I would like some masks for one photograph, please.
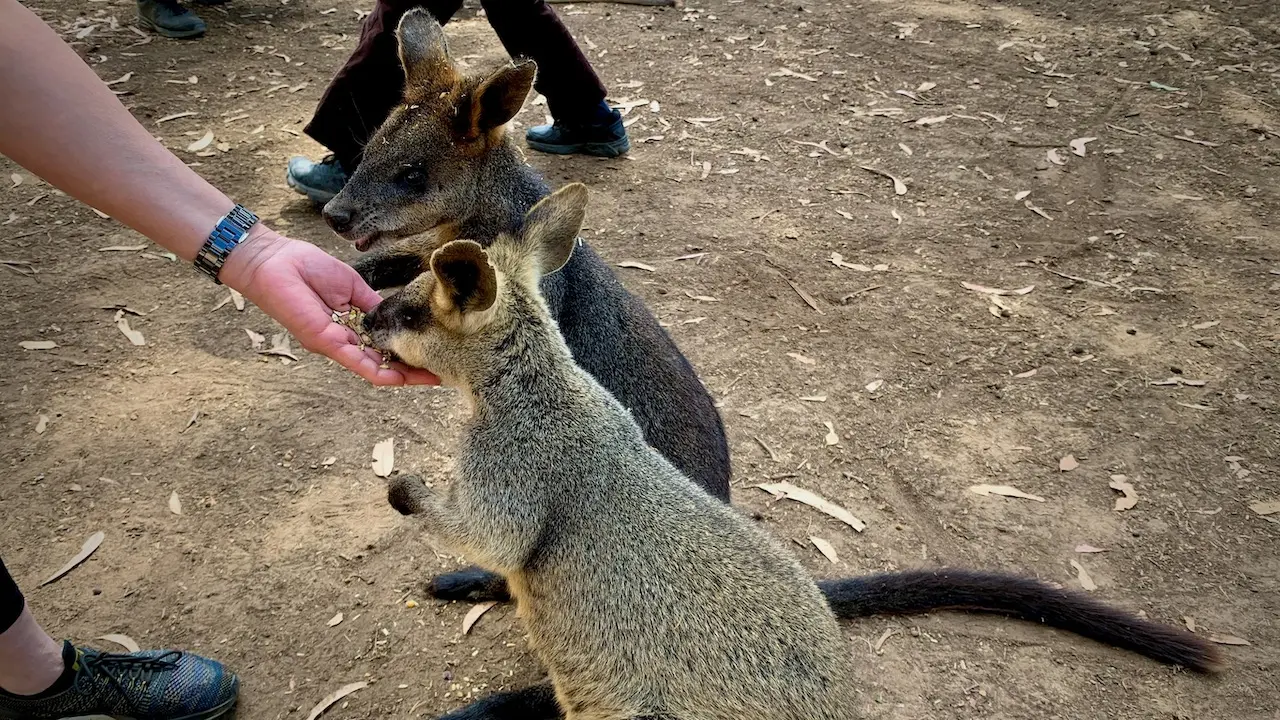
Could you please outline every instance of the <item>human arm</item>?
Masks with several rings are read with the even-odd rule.
[[[0,131],[0,152],[75,198],[106,213],[190,262],[194,259],[209,233],[235,204],[171,153],[131,116],[97,76],[51,28],[15,0],[0,0]],[[343,311],[353,306],[368,311],[381,299],[350,267],[311,244],[286,238],[259,223],[228,257],[219,280],[237,290],[288,329],[306,349],[324,354],[376,384],[435,383],[434,375],[397,364],[384,369],[376,351],[361,348],[355,332],[331,321],[331,310]]]

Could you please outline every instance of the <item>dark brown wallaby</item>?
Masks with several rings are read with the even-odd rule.
[[[570,185],[535,205],[518,234],[504,234],[486,247],[468,240],[452,240],[433,251],[422,274],[366,318],[366,327],[376,343],[411,365],[428,369],[462,392],[471,408],[453,481],[443,490],[430,489],[416,477],[393,478],[388,499],[402,513],[420,515],[429,531],[456,550],[506,578],[537,654],[547,668],[554,686],[496,695],[454,714],[451,718],[610,720],[842,720],[855,717],[849,655],[834,617],[886,612],[917,612],[946,607],[985,610],[1041,621],[1162,660],[1207,672],[1217,661],[1214,648],[1188,631],[1147,621],[1079,594],[1013,575],[944,569],[872,575],[815,584],[784,548],[730,507],[709,495],[647,444],[631,413],[576,363],[539,291],[541,281],[570,262],[587,199],[584,186]]]
[[[376,290],[406,284],[424,270],[432,251],[454,237],[463,236],[487,246],[503,232],[518,232],[526,212],[550,191],[508,137],[508,123],[522,107],[533,81],[536,66],[530,62],[505,66],[482,76],[464,76],[450,60],[442,28],[428,12],[419,9],[404,15],[397,31],[406,78],[404,103],[393,111],[366,146],[362,161],[342,191],[324,208],[329,225],[367,252],[353,265]],[[633,414],[648,443],[716,498],[729,500],[730,458],[721,417],[693,368],[641,301],[627,291],[595,252],[584,243],[563,270],[542,280],[541,291],[578,364],[603,385]],[[437,597],[448,599],[506,599],[502,578],[473,569],[436,578],[428,588]]]

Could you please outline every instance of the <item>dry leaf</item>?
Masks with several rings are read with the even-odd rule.
[[[322,461],[321,464],[323,467],[327,467],[331,466],[337,462],[336,456],[329,456]]]
[[[1069,454],[1062,457],[1059,462],[1059,469],[1063,472],[1069,472],[1079,467],[1079,463],[1073,455]]]
[[[1104,552],[1106,550],[1086,544],[1080,544],[1075,547],[1075,552],[1080,553],[1097,553]]]
[[[1241,646],[1250,646],[1249,641],[1239,637],[1231,635],[1214,633],[1208,636],[1208,641],[1219,644]]]
[[[813,402],[826,402],[827,398],[827,395],[814,395],[810,396],[801,396],[798,398],[802,401]]]
[[[1183,616],[1183,620],[1187,628],[1191,632],[1196,632],[1197,628],[1196,622],[1193,617],[1189,616]]]
[[[39,414],[35,430],[36,434],[43,434],[46,430],[50,419],[48,415],[44,414]]]
[[[117,310],[114,320],[116,326],[120,331],[129,341],[133,346],[145,346],[145,339],[141,332],[131,328],[123,310]]]
[[[472,628],[480,618],[482,616],[498,603],[492,601],[475,604],[468,612],[464,618],[463,623],[463,635],[468,634]]]
[[[1031,285],[1012,290],[999,289],[962,281],[961,285],[965,288],[981,293],[1001,296],[1016,295],[1024,295],[1028,294],[1034,290],[1035,286]]]
[[[284,357],[296,361],[300,360],[291,350],[288,333],[277,333],[272,336],[272,345],[269,349],[260,350],[258,354],[272,355]]]
[[[388,438],[379,442],[374,446],[372,454],[373,461],[372,466],[375,475],[385,478],[391,474],[394,464],[394,438]]]
[[[245,331],[251,343],[251,348],[254,350],[260,350],[265,340],[265,336],[262,335],[246,328]]]
[[[118,245],[103,247],[98,249],[99,252],[134,252],[144,250],[149,246],[146,244],[141,244],[139,245],[130,245],[128,246]]]
[[[1032,377],[1036,375],[1039,369],[1033,368],[1033,369],[1020,373],[1014,375],[1015,378],[1028,378]]]
[[[1250,509],[1259,515],[1263,516],[1280,513],[1280,501],[1270,501],[1266,502],[1254,502],[1249,505]]]
[[[1087,591],[1093,591],[1097,589],[1096,584],[1087,571],[1079,562],[1073,559],[1069,562],[1077,572],[1077,578],[1082,588]]]
[[[24,178],[21,174],[17,173],[11,173],[10,178],[12,183],[12,187],[16,187],[20,186],[24,182]]]
[[[1031,191],[1027,190],[1019,191],[1015,194],[1015,200],[1023,200],[1031,194]]]
[[[183,513],[181,501],[177,492],[173,490],[168,500],[168,507],[171,512],[176,515],[182,515]]]
[[[867,265],[850,263],[846,262],[841,254],[833,251],[829,260],[835,266],[860,272],[872,272],[873,268]]]
[[[1083,137],[1071,140],[1069,144],[1072,151],[1075,155],[1082,157],[1086,157],[1086,144],[1098,139],[1095,137]]]
[[[719,302],[719,299],[711,296],[694,294],[688,291],[685,291],[686,296],[692,299],[703,302]]]
[[[832,544],[828,541],[822,538],[810,535],[809,540],[832,564],[838,563],[838,556]]]
[[[1132,484],[1127,481],[1125,475],[1112,475],[1109,487],[1115,490],[1122,492],[1124,496],[1115,500],[1114,511],[1125,511],[1134,507],[1138,501],[1138,496]]]
[[[135,653],[140,652],[141,648],[131,637],[121,634],[106,634],[95,639],[102,640],[114,643],[123,647],[130,653]]]
[[[212,144],[214,139],[214,134],[212,130],[208,130],[204,136],[188,145],[186,149],[189,152],[196,152],[204,150]]]
[[[787,498],[808,505],[845,523],[858,532],[865,530],[866,524],[854,516],[846,509],[816,494],[798,487],[788,482],[758,485],[757,487],[770,493],[779,498]]]
[[[234,289],[228,288],[230,295],[231,302],[233,303],[237,311],[243,311],[245,308],[245,299],[243,295]]]
[[[40,341],[20,341],[19,346],[26,350],[50,350],[59,347],[55,341],[42,340]]]
[[[1039,496],[1026,493],[1011,486],[1005,485],[997,485],[981,484],[969,487],[972,492],[980,495],[987,496],[996,495],[1008,497],[1027,499],[1039,502],[1045,502],[1045,499]]]
[[[874,393],[878,391],[884,384],[885,381],[882,379],[877,379],[865,385],[865,389],[869,392]]]
[[[824,438],[825,445],[830,446],[838,445],[840,441],[839,435],[835,432],[833,423],[829,421],[824,421],[824,424],[827,429],[827,432]]]
[[[1220,324],[1220,321],[1215,320],[1211,321],[1203,322],[1192,325],[1192,329],[1201,330],[1208,329],[1216,326]]]
[[[883,170],[860,164],[860,168],[872,173],[888,178],[893,182],[895,194],[900,195],[905,195],[908,189],[905,183],[897,177]]]
[[[334,627],[338,625],[343,622],[344,616],[342,612],[338,612],[326,623],[327,627]]]
[[[1027,209],[1048,220],[1052,220],[1052,218],[1044,209],[1037,206],[1028,200],[1024,200],[1023,204]]]
[[[1049,162],[1060,166],[1065,165],[1067,161],[1061,157],[1056,148],[1052,148],[1047,151],[1046,156]]]
[[[86,540],[78,553],[60,569],[43,581],[39,586],[45,586],[59,579],[80,564],[96,551],[105,539],[105,534],[100,531],[94,533]]]
[[[801,299],[815,311],[820,314],[825,314],[815,299],[794,281],[787,279],[788,283]]]
[[[1051,108],[1055,108],[1059,106],[1059,101],[1051,96],[1046,98],[1045,103],[1046,107]]]
[[[308,715],[307,720],[315,720],[330,707],[345,697],[368,686],[367,682],[362,681],[349,684],[342,687],[327,696],[314,706]]]
[[[638,261],[628,260],[617,263],[617,267],[643,270],[647,272],[656,272],[656,267]]]
[[[951,115],[942,115],[938,116],[923,117],[914,121],[914,124],[918,126],[927,126],[941,123],[946,121]]]
[[[816,364],[816,361],[808,357],[798,353],[790,352],[792,353],[787,353],[788,356],[801,363],[807,365],[812,365]]]

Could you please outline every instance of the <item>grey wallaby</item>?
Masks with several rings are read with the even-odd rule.
[[[585,209],[587,189],[575,183],[534,205],[518,233],[502,235],[487,247],[469,240],[452,240],[432,252],[426,271],[368,315],[364,325],[376,344],[411,365],[429,369],[460,390],[470,409],[453,480],[443,489],[428,488],[418,477],[400,476],[390,482],[388,500],[401,513],[418,515],[428,531],[453,549],[506,578],[535,652],[549,672],[552,686],[498,694],[449,716],[453,720],[567,718],[571,720],[848,720],[856,716],[851,659],[833,612],[914,611],[952,606],[993,610],[1053,624],[1164,660],[1208,672],[1218,661],[1213,647],[1185,630],[1144,620],[1076,593],[1017,576],[956,570],[922,571],[829,581],[822,591],[781,544],[694,482],[649,445],[632,413],[576,362],[540,291],[540,283],[570,262]]]

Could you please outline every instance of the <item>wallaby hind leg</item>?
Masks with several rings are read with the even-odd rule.
[[[438,599],[477,602],[493,601],[506,602],[511,599],[505,579],[498,575],[477,567],[470,567],[460,571],[439,575],[427,582],[426,589],[428,594]]]
[[[550,683],[545,683],[540,685],[530,686],[520,690],[493,694],[461,709],[443,716],[438,720],[561,720],[564,716],[556,700],[554,691]]]

